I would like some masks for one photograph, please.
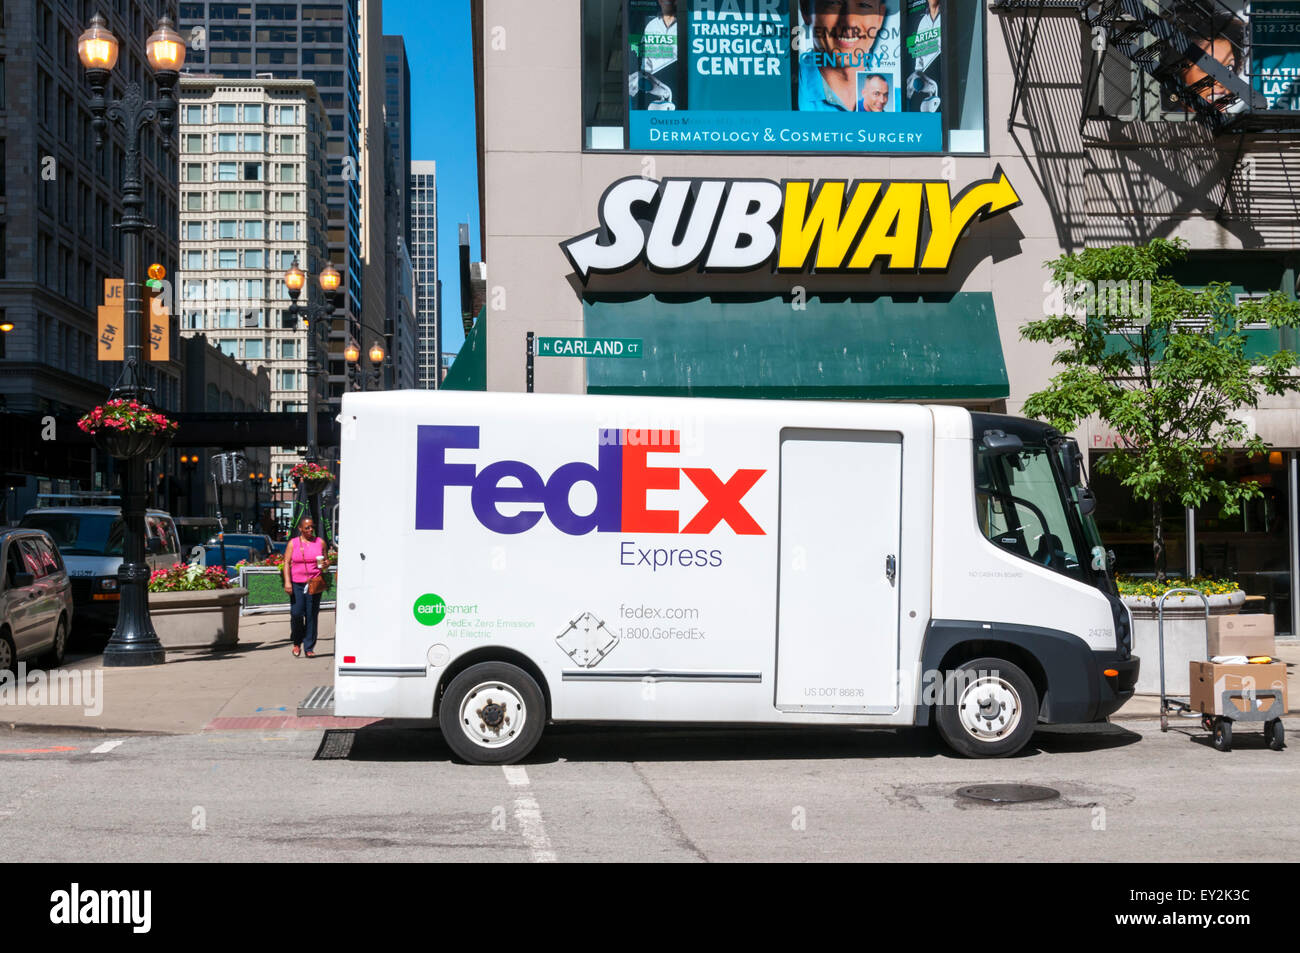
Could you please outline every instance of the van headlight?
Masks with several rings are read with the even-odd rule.
[[[104,577],[98,580],[98,588],[102,591],[116,591],[118,587],[118,580],[114,577]]]

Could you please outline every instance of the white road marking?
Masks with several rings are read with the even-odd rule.
[[[557,858],[545,829],[539,805],[535,797],[528,793],[522,793],[514,801],[514,818],[519,827],[521,835],[531,852],[533,863],[555,863]],[[513,787],[528,787],[530,782],[525,768],[519,766],[503,765],[503,771],[508,782]]]
[[[91,753],[106,753],[111,751],[124,743],[125,739],[119,739],[104,742],[92,749]]]

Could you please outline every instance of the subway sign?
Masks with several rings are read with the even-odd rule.
[[[863,273],[881,261],[884,271],[942,273],[949,269],[955,248],[969,224],[1015,209],[1022,202],[1000,166],[991,179],[974,182],[954,196],[947,180],[900,181],[846,180],[666,179],[660,182],[640,177],[625,178],[608,187],[598,206],[601,227],[560,243],[575,272],[585,281],[593,273],[617,273],[642,262],[656,272],[732,273],[771,270],[787,273]]]

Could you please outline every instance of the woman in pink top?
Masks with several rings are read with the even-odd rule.
[[[323,539],[315,537],[313,520],[305,516],[298,525],[299,535],[288,542],[283,566],[284,590],[291,595],[291,636],[293,644],[292,653],[297,658],[303,650],[308,658],[315,657],[314,649],[317,639],[317,619],[322,593],[310,594],[307,590],[307,583],[325,570],[325,547]]]

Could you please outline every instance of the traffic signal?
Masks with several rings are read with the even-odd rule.
[[[152,263],[147,270],[148,279],[145,283],[145,323],[149,340],[149,355],[151,360],[164,362],[170,360],[170,318],[167,289],[165,281],[166,269],[161,263]]]

